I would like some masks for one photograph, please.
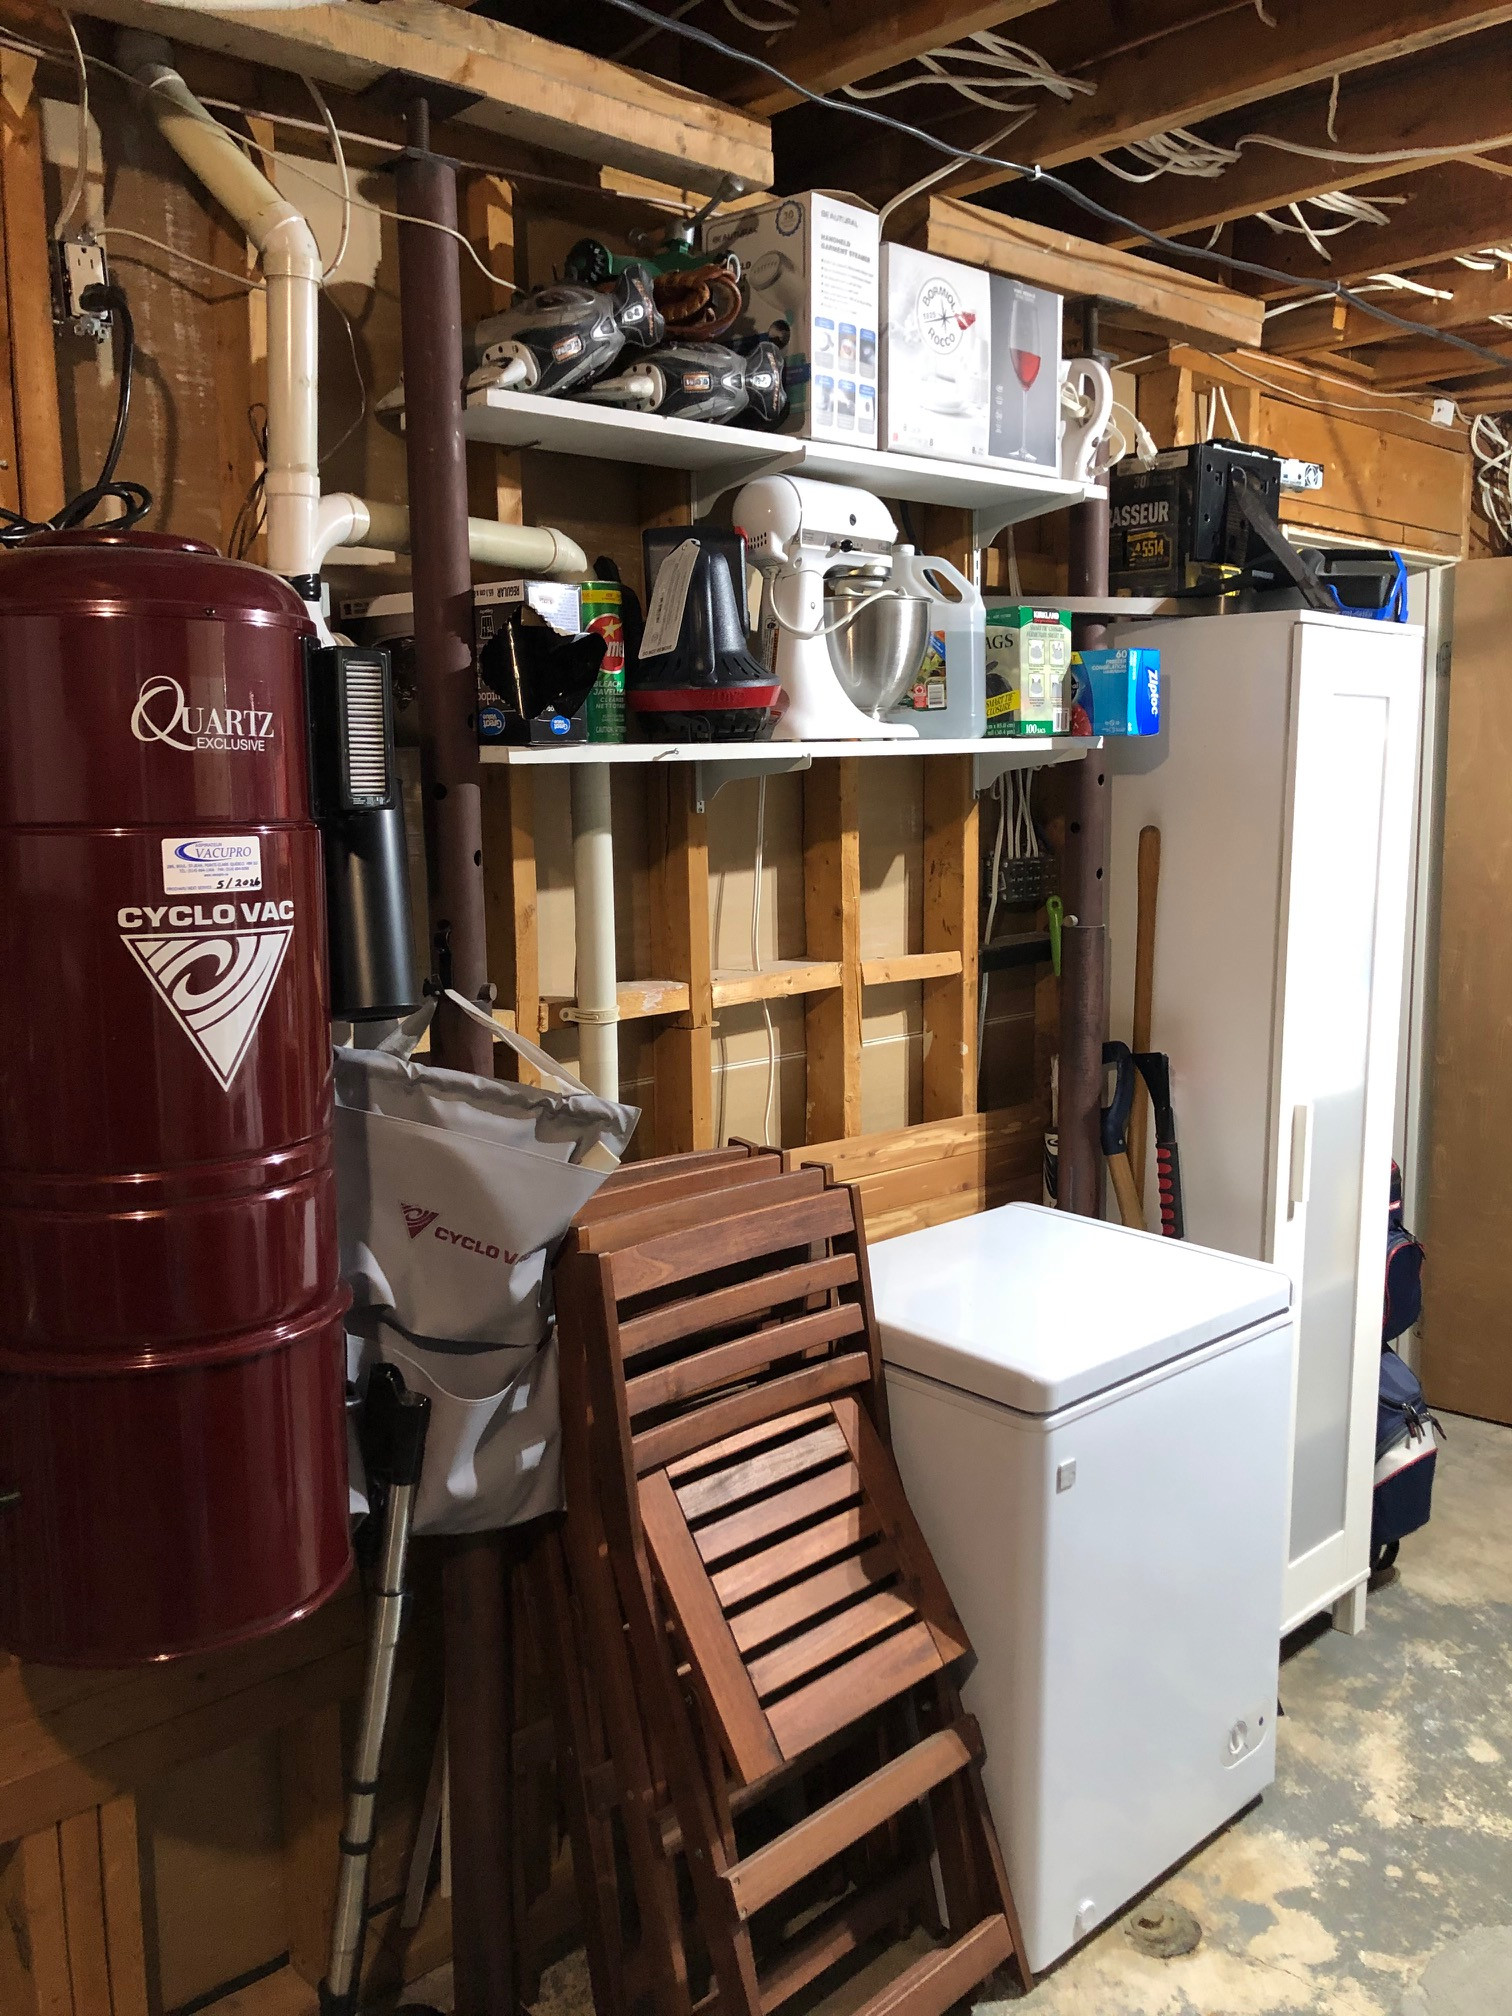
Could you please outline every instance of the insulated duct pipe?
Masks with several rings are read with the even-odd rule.
[[[318,466],[318,298],[324,275],[317,242],[304,215],[276,189],[197,99],[176,69],[144,53],[165,48],[156,38],[126,36],[120,54],[146,91],[148,106],[165,140],[258,247],[267,283],[268,333],[268,431],[266,480],[269,568],[298,584],[307,601],[316,599],[315,578],[331,549],[340,544],[367,545],[403,552],[409,549],[409,515],[403,506],[375,504],[343,493],[321,499]],[[582,548],[559,531],[468,519],[469,556],[482,564],[538,574],[585,578],[591,570]]]
[[[563,533],[550,527],[532,527],[469,516],[467,523],[469,557],[480,564],[538,575],[585,578],[591,573],[585,550]],[[378,548],[402,553],[410,551],[410,518],[406,506],[367,500],[348,493],[331,493],[320,500],[316,542],[316,565],[320,567],[335,548],[343,546]]]
[[[308,601],[315,597],[317,519],[320,496],[317,449],[318,299],[323,273],[318,245],[306,219],[243,154],[231,136],[200,104],[177,71],[162,62],[143,61],[134,69],[161,135],[240,226],[259,251],[266,280],[268,340],[267,528],[269,568],[294,582]]]
[[[591,1090],[607,1100],[619,1100],[619,1080],[616,937],[609,765],[583,761],[571,766],[571,805],[576,926],[576,1019],[579,1030],[579,1074]]]

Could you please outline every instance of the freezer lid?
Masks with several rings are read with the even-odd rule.
[[[869,1254],[883,1354],[886,1362],[1038,1416],[1048,1415],[1289,1309],[1290,1279],[1275,1267],[1157,1236],[1027,1204],[1012,1204],[878,1243]]]

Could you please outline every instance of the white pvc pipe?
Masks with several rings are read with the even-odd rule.
[[[590,1089],[605,1098],[619,1099],[615,917],[609,764],[581,761],[570,766],[576,923],[576,1000],[580,1043],[579,1074]]]
[[[318,297],[323,273],[318,244],[305,218],[243,154],[227,131],[202,107],[176,70],[154,61],[137,67],[153,116],[165,140],[236,221],[260,252],[267,285],[268,357],[268,445],[265,484],[268,519],[268,562],[271,570],[287,577],[309,576],[319,570],[315,555],[320,490],[318,468]]]
[[[554,528],[525,526],[472,517],[468,519],[469,556],[482,564],[515,569],[528,574],[586,578],[590,572],[586,554],[578,544]],[[335,548],[342,546],[375,548],[402,553],[409,550],[409,514],[406,506],[363,499],[350,493],[331,493],[320,499],[315,544],[315,567],[319,568]]]

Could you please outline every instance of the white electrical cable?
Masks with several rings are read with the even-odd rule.
[[[849,604],[835,620],[812,629],[805,629],[782,614],[777,601],[778,583],[784,577],[774,573],[771,579],[767,600],[768,609],[779,626],[801,641],[810,641],[835,634],[856,620],[863,611],[878,601],[895,598],[900,592],[890,585],[877,589]]]
[[[1094,81],[1064,76],[1036,52],[987,28],[973,33],[960,42],[931,49],[914,59],[917,67],[901,78],[878,85],[845,84],[845,95],[862,103],[921,88],[945,88],[990,111],[1025,114],[1033,108],[1020,103],[1009,103],[991,93],[1039,88],[1063,100],[1097,91]],[[967,64],[977,66],[969,71],[950,67]]]
[[[1148,184],[1167,174],[1204,179],[1215,179],[1241,158],[1233,149],[1224,147],[1184,128],[1178,128],[1141,140],[1127,143],[1122,150],[1145,165],[1149,172],[1141,173],[1122,167],[1109,154],[1094,154],[1092,159],[1120,180],[1135,184]]]
[[[1471,423],[1469,440],[1475,467],[1476,486],[1483,514],[1499,536],[1504,550],[1512,549],[1512,443],[1503,424],[1506,416],[1479,414]]]
[[[235,271],[199,258],[149,234],[119,226],[100,226],[94,235],[107,243],[114,239],[132,240],[150,245],[182,263],[219,277],[251,291],[263,289],[264,282],[261,277]]]
[[[1391,221],[1386,207],[1406,204],[1406,195],[1384,195],[1374,200],[1360,198],[1349,192],[1335,191],[1301,199],[1287,205],[1293,221],[1289,222],[1263,209],[1254,215],[1276,233],[1294,233],[1302,235],[1320,258],[1331,261],[1331,255],[1324,241],[1362,224],[1383,227]],[[1342,216],[1345,221],[1333,226],[1314,225],[1304,214],[1303,203],[1311,204],[1327,213]]]
[[[897,193],[884,204],[878,214],[879,235],[883,230],[889,217],[901,206],[958,171],[962,163],[959,159],[932,170],[912,184]],[[1032,116],[1032,110],[1026,107],[1014,118],[983,141],[978,151],[985,153],[996,147],[1027,123]]]
[[[463,232],[451,226],[432,219],[410,216],[372,202],[354,192],[349,196],[351,206],[403,224],[411,224],[438,231],[454,239],[468,255],[481,273],[496,286],[511,292],[520,291],[517,283],[495,272],[480,256]],[[301,176],[328,191],[330,187],[321,176],[290,154],[278,154],[278,168]],[[249,154],[254,151],[251,142],[220,122],[229,136]]]
[[[1453,290],[1434,287],[1399,274],[1384,273],[1371,276],[1369,280],[1354,284],[1352,292],[1366,294],[1400,291],[1434,300],[1451,301],[1455,298]],[[1301,296],[1292,300],[1269,304],[1264,311],[1266,321],[1307,306],[1335,299],[1331,294]],[[1429,325],[1423,325],[1426,332]]]
[[[1455,263],[1470,270],[1485,272],[1493,272],[1500,266],[1512,267],[1512,250],[1496,247],[1485,247],[1475,255],[1465,254],[1455,255]]]
[[[751,960],[753,972],[761,972],[760,929],[767,777],[764,773],[757,778],[757,799],[751,927]],[[770,1002],[764,997],[761,1003],[767,1038],[768,1067],[765,1105],[763,1119],[763,1145],[772,1147],[772,1129],[773,1107],[776,1094],[778,1061],[775,1028]]]
[[[334,256],[323,268],[323,279],[328,279],[342,264],[349,244],[352,208],[351,178],[340,135],[326,100],[315,80],[307,74],[301,78],[319,112],[330,144],[335,165],[341,177],[343,210],[338,246]]]

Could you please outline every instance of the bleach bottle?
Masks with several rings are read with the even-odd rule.
[[[914,727],[921,736],[954,739],[978,739],[985,736],[985,606],[979,590],[950,562],[938,556],[916,556],[903,547],[894,560],[893,583],[930,599],[929,632],[924,658],[916,679],[888,719]]]

